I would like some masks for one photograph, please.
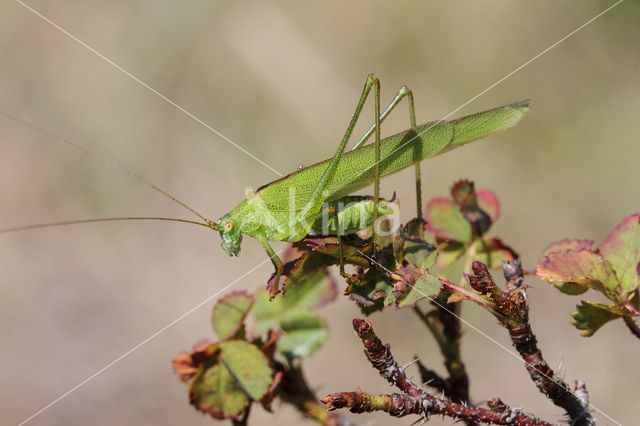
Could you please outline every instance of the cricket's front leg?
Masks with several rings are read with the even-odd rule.
[[[414,99],[412,91],[407,86],[401,87],[392,101],[380,116],[379,122],[382,123],[384,120],[399,103],[402,99],[406,97],[408,103],[410,123],[412,128],[416,127]],[[421,181],[420,163],[418,161],[415,165],[416,193],[417,218],[422,218],[422,204]],[[356,149],[365,143],[368,139],[376,130],[378,124],[376,121],[365,134],[354,146],[352,150]],[[421,226],[419,229],[419,236],[422,237],[423,231]]]
[[[275,251],[271,246],[266,238],[262,237],[255,238],[262,244],[271,260],[275,268],[275,278],[273,286],[269,293],[270,301],[274,299],[280,291],[279,288],[279,281],[284,269],[284,264]]]

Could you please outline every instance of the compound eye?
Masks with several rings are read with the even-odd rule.
[[[227,232],[231,232],[233,229],[233,223],[229,221],[225,223],[224,227]]]

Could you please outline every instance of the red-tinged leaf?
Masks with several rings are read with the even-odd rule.
[[[496,195],[492,191],[488,190],[480,190],[476,192],[477,199],[479,208],[485,212],[488,215],[492,222],[495,222],[499,217],[500,211],[500,207],[498,199]]]
[[[212,321],[213,329],[221,340],[231,339],[240,334],[244,330],[243,323],[254,302],[253,297],[244,291],[239,291],[228,294],[221,299],[215,306],[212,313]]]
[[[402,224],[398,230],[398,234],[401,238],[407,239],[411,237],[418,237],[420,228],[424,229],[426,224],[424,218],[414,218],[407,222]]]
[[[593,288],[608,295],[610,290],[615,290],[618,286],[618,282],[611,266],[600,254],[592,251],[583,249],[578,251],[570,250],[551,253],[541,262],[537,264],[536,274],[543,280],[553,283],[570,283],[588,288]]]
[[[451,191],[454,200],[458,205],[465,218],[472,224],[474,235],[480,236],[485,234],[489,229],[493,222],[491,216],[480,207],[475,187],[473,182],[466,180],[462,180],[457,182],[452,186]]]
[[[427,230],[432,233],[440,240],[451,240],[466,243],[470,242],[473,236],[472,230],[472,226],[462,213],[456,203],[450,199],[442,198],[433,198],[427,205],[425,216]]]
[[[250,401],[249,397],[237,383],[225,365],[221,363],[219,356],[206,358],[199,371],[190,384],[189,395],[191,404],[201,411],[208,414],[217,419],[232,419],[240,416]]]
[[[172,361],[174,372],[178,375],[180,380],[184,382],[188,382],[199,370],[199,364],[197,367],[190,353],[184,352],[180,352]]]
[[[557,252],[569,250],[579,251],[580,250],[592,250],[592,246],[595,241],[589,240],[585,240],[565,239],[551,244],[546,248],[545,248],[541,256],[542,259],[552,253]]]
[[[598,250],[609,262],[615,271],[625,293],[633,292],[637,288],[639,283],[640,263],[640,214],[634,214],[621,222],[607,237]]]
[[[237,340],[235,341],[228,341],[220,343],[221,355],[220,360],[243,391],[254,400],[260,400],[268,391],[270,386],[273,381],[273,372],[265,355],[258,347],[245,341]]]
[[[274,375],[273,381],[268,391],[262,398],[260,402],[264,409],[269,412],[272,412],[271,406],[274,399],[276,395],[276,391],[278,387],[282,381],[283,375],[283,371],[277,371]]]
[[[385,275],[375,268],[372,268],[367,271],[359,282],[351,283],[344,294],[348,294],[351,300],[355,301],[365,315],[369,315],[374,312],[383,310],[387,306],[391,304],[395,301],[395,297],[393,293],[395,288],[388,280]]]
[[[340,245],[336,242],[327,243],[325,239],[319,244],[309,240],[305,240],[297,246],[302,253],[298,258],[285,264],[284,268],[284,272],[280,280],[280,284],[284,294],[306,279],[319,272],[325,273],[326,267],[340,264]],[[359,246],[343,243],[343,254],[345,264],[351,264],[359,266],[368,266],[368,261],[360,255],[359,251],[366,252],[369,246]],[[267,289],[271,291],[275,281],[275,273],[268,282]]]
[[[180,380],[187,383],[199,371],[200,367],[206,358],[210,357],[216,354],[218,350],[218,345],[205,340],[204,340],[195,344],[191,353],[186,352],[182,352],[176,357],[172,361],[174,371],[178,374]]]
[[[427,298],[431,298],[437,295],[440,291],[442,287],[442,283],[438,277],[432,274],[427,273],[417,276],[415,279],[404,293],[396,299],[396,308],[414,307],[418,301]]]
[[[477,209],[478,205],[477,204],[476,191],[475,193],[474,183],[468,180],[462,180],[455,182],[451,189],[451,194],[454,200],[457,204],[462,210],[469,209]]]
[[[575,327],[583,331],[581,335],[585,337],[591,336],[601,327],[609,321],[625,316],[630,316],[630,313],[625,309],[619,306],[613,305],[608,305],[597,302],[582,301],[577,307],[577,311],[571,314],[574,319],[572,323]]]
[[[485,264],[491,269],[500,268],[503,261],[512,261],[518,258],[518,254],[510,247],[505,244],[498,237],[493,237],[482,241],[482,243],[478,245],[474,259]]]

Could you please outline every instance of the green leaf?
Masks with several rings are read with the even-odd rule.
[[[611,266],[600,254],[592,251],[583,249],[578,251],[570,250],[550,253],[544,260],[537,264],[536,274],[543,280],[553,283],[570,283],[588,288],[593,288],[609,296],[610,294],[609,290],[615,290],[618,286],[618,282]]]
[[[297,310],[288,312],[281,321],[280,325],[284,335],[278,340],[277,347],[280,352],[289,358],[300,358],[307,357],[320,348],[328,336],[328,328],[325,320],[315,313],[310,311]]]
[[[472,226],[464,216],[455,202],[449,199],[443,198],[434,198],[427,203],[425,218],[427,222],[427,229],[435,235],[438,239],[445,240],[451,240],[466,243],[470,242],[472,238]]]
[[[256,303],[253,310],[256,323],[256,334],[261,335],[271,329],[280,327],[280,321],[287,311],[294,310],[315,310],[334,300],[337,296],[337,291],[335,282],[328,277],[324,272],[319,272],[305,279],[295,286],[282,297],[278,297],[270,301],[268,291],[261,291],[256,294]]]
[[[397,308],[409,307],[413,307],[419,300],[437,295],[440,291],[442,287],[442,283],[438,277],[432,274],[427,273],[417,277],[414,283],[397,299],[396,304]]]
[[[590,288],[587,286],[576,284],[569,282],[551,282],[557,288],[563,293],[569,295],[579,295],[585,293]]]
[[[434,266],[436,262],[438,254],[438,248],[435,246],[417,238],[412,238],[405,241],[404,250],[404,257],[414,265],[422,269],[427,270]]]
[[[450,266],[463,256],[465,252],[465,247],[461,244],[457,242],[450,242],[439,251],[437,259],[437,266],[442,269],[444,269]]]
[[[227,368],[221,364],[218,356],[214,356],[206,359],[203,363],[199,371],[191,382],[189,391],[190,401],[198,410],[209,414],[216,419],[235,418],[241,414],[249,401],[249,397],[235,381]]]
[[[575,327],[583,331],[581,335],[587,337],[591,336],[601,327],[608,322],[615,319],[630,314],[624,308],[614,305],[608,305],[597,302],[582,301],[577,307],[577,311],[571,314],[574,319],[572,323]]]
[[[327,337],[326,322],[312,311],[335,299],[337,295],[336,286],[334,282],[328,278],[324,272],[318,272],[300,282],[283,296],[270,301],[267,290],[256,293],[256,304],[254,308],[254,314],[256,322],[256,334],[261,335],[270,329],[280,329],[285,333],[278,341],[278,350],[288,357],[305,357],[310,355],[323,344]]]
[[[240,387],[254,400],[258,400],[266,394],[273,380],[273,372],[266,357],[257,346],[242,340],[228,341],[220,343],[221,353],[220,360]]]
[[[491,269],[500,268],[502,265],[502,261],[513,261],[519,256],[513,249],[505,244],[497,237],[493,237],[481,241],[476,250],[476,254],[474,260],[480,261],[486,264]]]
[[[634,214],[621,222],[607,237],[598,250],[609,262],[612,266],[622,286],[623,292],[628,293],[632,292],[638,287],[639,281],[638,277],[640,270],[640,214]]]
[[[243,291],[230,293],[223,298],[215,305],[212,314],[212,321],[213,329],[221,340],[224,340],[235,337],[243,328],[243,324],[246,316],[253,304],[253,297]]]
[[[255,319],[255,331],[257,335],[262,335],[272,328],[277,328],[279,323],[280,318],[285,312],[283,297],[277,297],[272,300],[270,300],[268,291],[260,291],[255,294],[256,303],[253,310],[253,314]]]
[[[379,270],[375,268],[370,268],[365,274],[361,281],[350,284],[345,293],[350,295],[350,299],[356,302],[365,316],[374,312],[383,310],[383,308],[395,302],[394,287]]]
[[[335,300],[337,296],[337,291],[336,284],[326,273],[316,273],[297,285],[287,292],[283,299],[285,309],[300,308],[317,309]]]

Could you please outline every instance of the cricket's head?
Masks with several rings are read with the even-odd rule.
[[[240,232],[240,228],[232,219],[229,215],[224,215],[217,223],[216,229],[220,232],[222,240],[221,246],[226,253],[230,256],[238,256],[240,252],[242,239],[242,233]]]

